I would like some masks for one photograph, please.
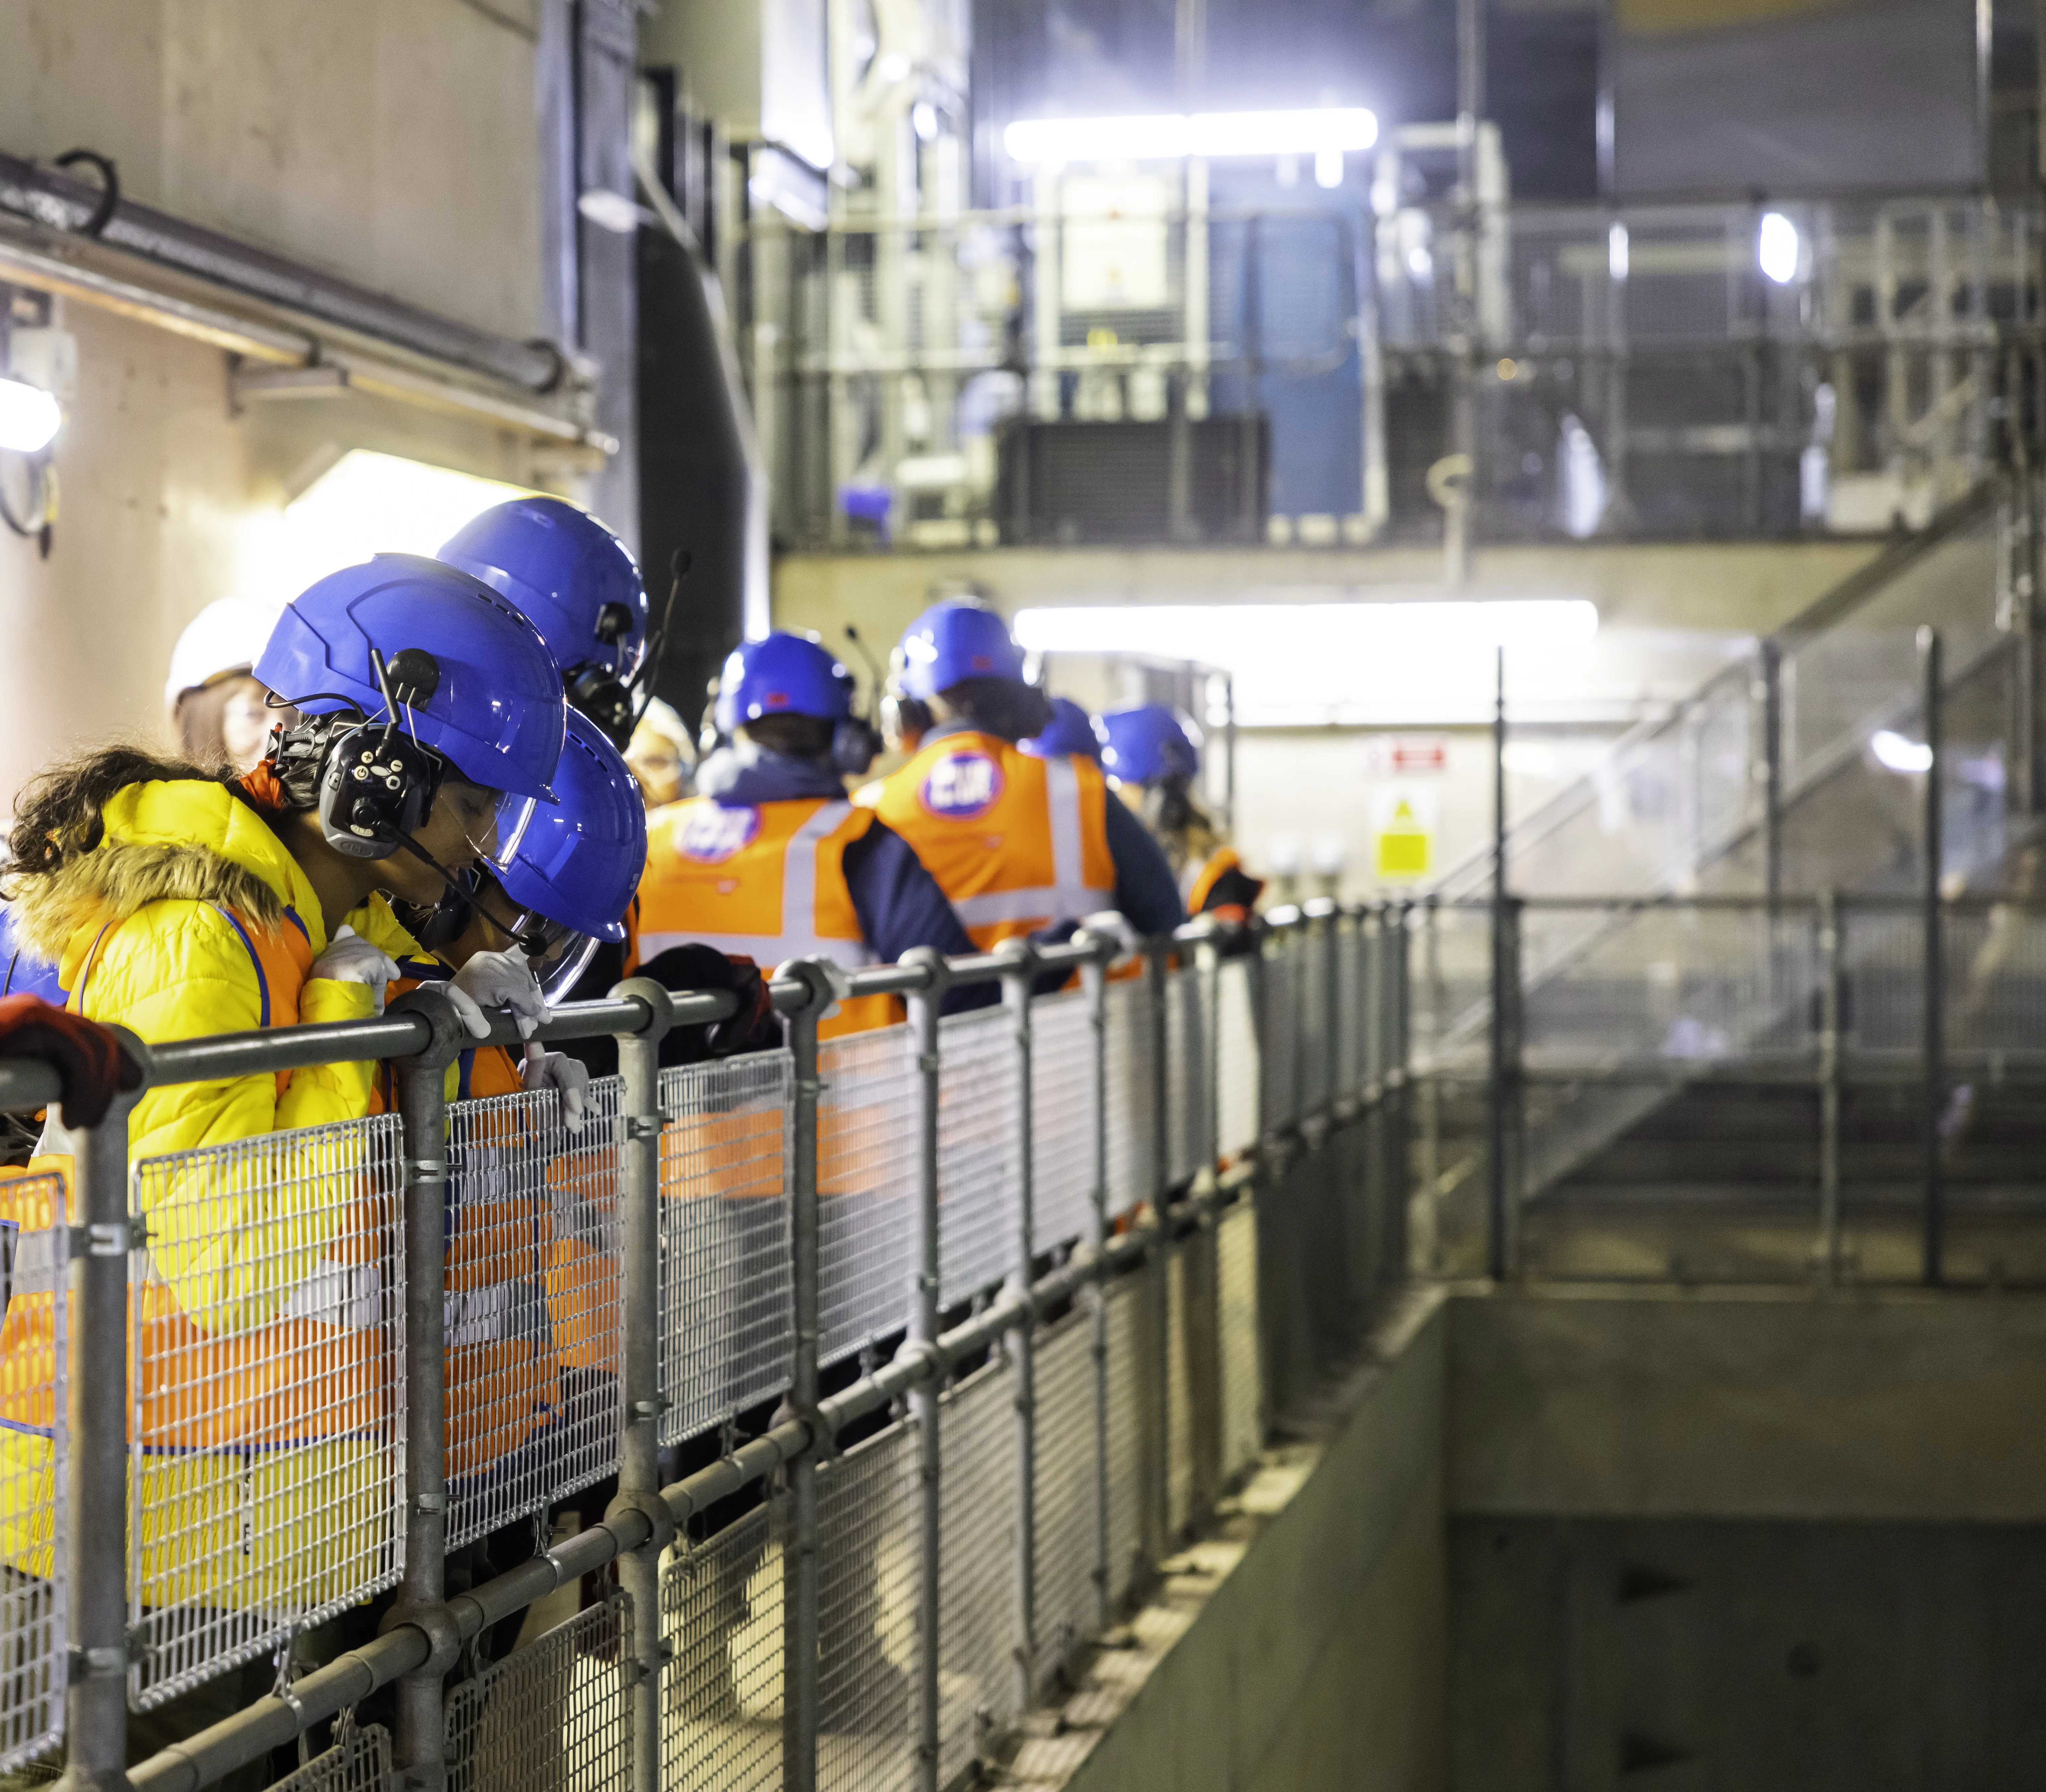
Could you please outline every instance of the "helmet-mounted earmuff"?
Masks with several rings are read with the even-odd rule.
[[[326,843],[345,855],[366,860],[389,857],[426,822],[447,766],[441,755],[420,744],[409,725],[400,725],[400,711],[427,703],[438,688],[441,669],[434,656],[422,649],[403,649],[388,662],[373,647],[369,656],[386,706],[381,723],[365,720],[331,738],[326,747],[318,789],[318,818]]]

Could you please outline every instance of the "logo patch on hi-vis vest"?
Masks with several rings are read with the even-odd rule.
[[[949,819],[967,819],[979,815],[991,806],[1002,793],[1003,781],[1000,767],[994,759],[979,751],[965,751],[941,759],[928,771],[918,794],[923,806],[932,815]]]
[[[758,807],[724,807],[712,801],[698,804],[685,822],[677,848],[683,857],[701,863],[717,863],[730,859],[752,842],[759,831],[762,813]]]

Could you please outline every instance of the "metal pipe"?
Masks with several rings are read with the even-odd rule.
[[[1029,1709],[1037,1693],[1036,1539],[1033,1311],[1025,1311],[1004,1342],[1013,1381],[1016,1513],[1014,1571],[1017,1632],[1015,1655],[1020,1709]],[[1002,1002],[1013,1024],[1016,1071],[1014,1168],[1016,1181],[1015,1237],[1008,1289],[1025,1295],[1034,1282],[1033,1058],[1032,1002],[1036,956],[1027,940],[1010,939],[998,949],[1007,966],[1002,982]]]
[[[618,1493],[605,1516],[635,1509],[648,1516],[650,1535],[620,1560],[620,1582],[631,1601],[632,1653],[637,1670],[631,1689],[633,1792],[661,1792],[662,1765],[661,1713],[666,1651],[662,1633],[661,1556],[675,1528],[660,1496],[659,1447],[662,1402],[660,1384],[661,1137],[665,1122],[660,1103],[659,1043],[669,1029],[669,992],[651,979],[638,978],[617,986],[613,999],[631,998],[651,1016],[646,1025],[617,1035],[623,1132],[620,1140],[620,1313],[623,1414]]]
[[[1917,638],[1924,684],[1924,720],[1928,760],[1924,788],[1922,917],[1924,981],[1921,1137],[1923,1188],[1923,1280],[1928,1286],[1939,1286],[1944,1277],[1944,1192],[1943,1185],[1940,1129],[1945,1094],[1944,1053],[1944,970],[1940,894],[1944,851],[1943,789],[1945,767],[1941,638],[1937,629],[1921,628]]]
[[[909,1019],[917,1053],[917,1268],[908,1319],[905,1355],[936,1342],[940,1332],[941,1279],[939,1135],[944,963],[932,948],[917,948],[905,957],[928,965],[932,980],[908,998]],[[909,1412],[917,1431],[920,1459],[919,1622],[917,1636],[917,1778],[922,1792],[937,1792],[940,1710],[942,1462],[938,1381],[935,1377],[919,1384],[909,1396]]]
[[[820,1396],[820,1280],[817,1109],[821,1091],[817,1029],[820,1014],[836,997],[824,965],[805,960],[793,967],[809,989],[809,1000],[789,1014],[789,1038],[793,1063],[791,1252],[794,1340],[788,1410],[797,1421],[808,1424],[817,1443],[828,1442],[816,1419]],[[816,1456],[807,1451],[789,1464],[791,1533],[784,1566],[786,1584],[783,1780],[788,1792],[816,1792],[820,1704],[819,1509]]]
[[[1097,1282],[1089,1290],[1093,1401],[1094,1562],[1091,1577],[1095,1588],[1097,1624],[1105,1630],[1113,1618],[1113,1578],[1109,1472],[1109,1323],[1105,1289]],[[1092,1049],[1093,1145],[1088,1246],[1097,1257],[1103,1251],[1110,1236],[1108,1176],[1107,966],[1097,958],[1082,967],[1082,986],[1088,1010]]]
[[[1773,638],[1766,638],[1760,644],[1762,747],[1764,890],[1771,906],[1781,898],[1782,882],[1782,803],[1783,738],[1782,697],[1782,647]]]
[[[536,393],[553,391],[562,380],[565,357],[553,345],[503,336],[365,288],[322,270],[123,198],[93,238],[165,268],[392,344],[423,357],[466,369]],[[103,195],[99,187],[0,153],[0,208],[68,233],[79,232],[100,206]]]
[[[1493,1280],[1503,1280],[1507,1270],[1507,1100],[1508,976],[1513,973],[1507,952],[1507,832],[1505,758],[1507,727],[1504,648],[1496,652],[1496,689],[1493,725],[1493,846],[1491,961],[1492,1004],[1488,1034],[1487,1271]]]
[[[68,1444],[65,1572],[68,1578],[70,1635],[65,1702],[68,1761],[60,1784],[69,1792],[110,1792],[125,1788],[128,1589],[126,1572],[127,1404],[120,1392],[128,1384],[127,1280],[131,1242],[129,1207],[128,1118],[139,1091],[118,1096],[97,1126],[82,1129],[59,1120],[60,1146],[73,1157],[75,1222],[68,1269],[67,1324],[71,1332],[66,1403]],[[123,1047],[146,1067],[149,1052],[128,1034]]]
[[[430,1045],[396,1068],[405,1175],[403,1274],[405,1294],[405,1461],[407,1497],[403,1574],[399,1600],[388,1622],[407,1622],[443,1605],[447,1511],[446,1429],[445,1220],[448,1196],[448,1129],[445,1072],[467,1036],[442,989],[427,984],[399,998],[393,1008],[425,1019],[430,1029]],[[443,1682],[457,1649],[439,1637],[428,1659],[399,1682],[395,1759],[404,1792],[441,1792],[446,1784]]]

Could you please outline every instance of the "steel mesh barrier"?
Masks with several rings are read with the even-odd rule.
[[[618,1195],[620,1084],[614,1076],[589,1085],[582,1129],[567,1130],[557,1090],[522,1092],[455,1103],[448,1110],[446,1278],[448,1547],[454,1550],[616,1470],[620,1323]]]
[[[1171,1534],[1176,1538],[1191,1524],[1195,1510],[1195,1473],[1191,1397],[1193,1381],[1191,1344],[1188,1332],[1192,1254],[1202,1242],[1196,1234],[1172,1246],[1167,1256],[1168,1312],[1166,1377],[1167,1461],[1167,1524]]]
[[[46,1751],[63,1736],[68,1646],[68,1580],[64,1558],[69,1247],[64,1184],[60,1176],[0,1176],[0,1273],[4,1273],[9,1373],[0,1385],[0,1772],[10,1770]]]
[[[1337,1002],[1334,1022],[1337,1094],[1341,1096],[1354,1096],[1366,1078],[1361,1028],[1365,1009],[1360,982],[1366,956],[1357,922],[1341,929],[1336,940]]]
[[[1262,1061],[1262,1123],[1266,1130],[1282,1130],[1297,1118],[1302,1098],[1299,1022],[1300,935],[1297,930],[1270,942],[1258,967],[1258,1037]]]
[[[268,1792],[384,1792],[394,1785],[392,1739],[388,1732],[380,1724],[357,1728],[350,1725],[333,1745],[272,1785]]]
[[[1294,948],[1298,956],[1298,1033],[1299,1059],[1295,1070],[1299,1086],[1291,1118],[1322,1104],[1334,1092],[1330,1086],[1336,1046],[1330,983],[1333,943],[1326,925],[1314,925],[1295,935]]]
[[[1034,1338],[1033,1397],[1037,1422],[1034,1448],[1034,1561],[1036,1660],[1040,1683],[1057,1670],[1098,1624],[1101,1602],[1098,1584],[1099,1462],[1092,1314],[1079,1310]]]
[[[137,1709],[155,1706],[380,1589],[397,1577],[403,1529],[403,1300],[398,1240],[403,1186],[400,1121],[388,1114],[142,1160],[133,1167],[133,1211],[149,1227],[149,1246],[131,1254],[129,1302],[134,1398],[131,1435],[129,1594],[137,1659],[129,1673],[129,1699]]]
[[[789,1204],[792,1060],[784,1051],[663,1071],[661,1074],[661,1377],[662,1442],[677,1442],[780,1392],[788,1384],[793,1338]]]
[[[1204,981],[1197,966],[1189,964],[1170,973],[1166,980],[1168,1182],[1175,1186],[1184,1184],[1203,1164],[1206,1152],[1206,1085],[1210,1023],[1203,998]]]
[[[982,1370],[942,1396],[940,1411],[941,1473],[940,1503],[939,1782],[948,1785],[975,1758],[986,1740],[1021,1709],[1017,1651],[1022,1642],[1016,1584],[1017,1486],[1013,1377],[1005,1365]]]
[[[919,1077],[914,1038],[908,1025],[898,1025],[826,1041],[820,1049],[819,1161],[821,1349],[824,1361],[836,1359],[902,1325],[914,1262]]]
[[[662,1785],[677,1792],[769,1792],[782,1783],[786,1501],[759,1506],[702,1543],[670,1551],[662,1578],[662,1634],[669,1651],[662,1701]]]
[[[1013,1142],[1018,1122],[1016,1029],[1013,1018],[1003,1008],[994,1008],[946,1018],[940,1024],[939,1150],[941,1298],[948,1304],[1002,1281],[1015,1263],[1017,1187]]]
[[[1117,1603],[1126,1597],[1141,1577],[1145,1545],[1145,1512],[1155,1485],[1155,1452],[1150,1443],[1156,1423],[1156,1379],[1145,1366],[1156,1357],[1146,1320],[1152,1307],[1138,1277],[1111,1282],[1102,1291],[1106,1316],[1110,1597]]]
[[[820,1631],[818,1785],[831,1792],[905,1792],[915,1783],[916,1651],[921,1571],[919,1550],[919,1454],[913,1428],[898,1424],[818,1467]]]
[[[630,1717],[631,1605],[628,1597],[616,1592],[452,1690],[446,1704],[447,1792],[630,1792],[633,1757]]]
[[[1215,1232],[1218,1268],[1217,1319],[1221,1348],[1221,1470],[1225,1481],[1233,1480],[1255,1462],[1264,1443],[1263,1401],[1259,1332],[1257,1213],[1245,1198],[1224,1214]]]
[[[1033,1239],[1037,1251],[1088,1236],[1092,1223],[1095,1154],[1096,1101],[1094,1037],[1087,995],[1075,991],[1035,1002],[1032,1009],[1032,1099]]]
[[[1245,958],[1235,956],[1223,962],[1217,983],[1220,1010],[1217,1021],[1219,1060],[1219,1147],[1224,1162],[1233,1161],[1257,1145],[1260,1129],[1260,1056],[1257,1036],[1252,964]]]
[[[1110,1215],[1122,1215],[1153,1198],[1156,1185],[1155,1123],[1156,1084],[1150,985],[1148,977],[1110,983],[1105,993],[1105,1060],[1108,1112],[1107,1138],[1108,1203]]]

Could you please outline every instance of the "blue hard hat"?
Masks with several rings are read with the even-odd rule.
[[[1025,683],[1022,655],[1002,616],[979,604],[948,599],[928,608],[905,631],[894,654],[896,678],[901,694],[925,703],[948,689],[971,678],[994,678]]]
[[[384,703],[369,656],[374,647],[389,662],[407,649],[430,655],[435,672],[430,692],[405,708],[403,720],[420,743],[449,761],[465,778],[484,788],[554,801],[550,782],[562,752],[566,709],[559,674],[534,625],[494,591],[451,566],[415,555],[381,554],[318,581],[287,605],[253,670],[257,680],[309,716],[354,708],[373,720],[384,713]]]
[[[1064,755],[1081,755],[1098,761],[1102,753],[1094,720],[1079,704],[1067,697],[1050,698],[1052,720],[1040,734],[1019,742],[1021,751],[1034,757],[1046,758]]]
[[[727,658],[720,676],[713,718],[719,732],[728,736],[745,723],[777,714],[801,716],[834,722],[843,720],[853,713],[855,682],[847,669],[836,659],[816,635],[774,631],[762,639],[742,643]]]
[[[1103,767],[1121,784],[1145,784],[1172,777],[1190,778],[1199,773],[1202,736],[1196,725],[1188,718],[1166,705],[1153,704],[1105,713],[1098,721]]]
[[[622,682],[631,682],[647,651],[650,604],[639,567],[623,542],[603,523],[569,502],[550,496],[531,496],[509,500],[481,512],[441,546],[438,558],[481,580],[512,602],[540,631],[563,678],[570,678],[580,668],[600,666]]]
[[[647,812],[636,782],[620,754],[591,720],[571,709],[567,716],[566,740],[554,781],[559,800],[557,806],[537,811],[524,828],[512,855],[492,867],[506,895],[526,910],[581,934],[616,942],[626,937],[623,919],[647,864]]]

